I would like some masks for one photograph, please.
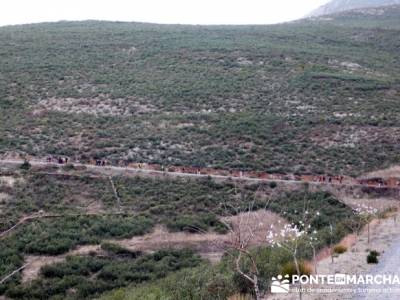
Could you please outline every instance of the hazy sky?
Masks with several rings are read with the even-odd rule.
[[[0,0],[0,25],[20,24],[64,20],[83,20],[90,19],[169,23],[202,24],[267,24],[293,20],[301,17],[320,5],[328,2],[328,0]]]

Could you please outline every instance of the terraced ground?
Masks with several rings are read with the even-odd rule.
[[[387,7],[377,15],[367,10],[273,26],[167,26],[132,23],[88,22],[65,22],[0,28],[0,153],[19,152],[42,157],[49,154],[70,156],[85,160],[93,158],[119,159],[163,164],[205,166],[227,169],[247,169],[286,173],[326,173],[356,175],[399,162],[400,120],[399,50],[400,44],[399,23],[400,7]]]

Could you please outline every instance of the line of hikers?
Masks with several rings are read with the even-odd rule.
[[[106,166],[106,162],[107,161],[103,160],[96,159],[95,162],[96,166]]]
[[[64,157],[58,156],[60,157],[54,157],[50,156],[46,158],[46,162],[50,163],[67,164],[68,164],[69,159],[68,157]],[[99,159],[95,159],[95,165],[98,166],[106,166],[107,163],[106,160]]]
[[[51,157],[47,157],[46,161],[50,163],[53,162],[55,162],[59,164],[67,164],[69,159],[68,157],[63,158],[63,157],[59,156],[61,157],[55,157],[57,158]]]
[[[339,182],[341,185],[344,179],[344,176],[318,176],[318,177],[317,181],[319,182],[326,183],[324,182],[332,183],[334,181]]]
[[[157,166],[160,171],[188,173],[199,174],[209,173],[209,172],[202,172],[202,168],[188,167],[167,167],[167,168],[163,165]],[[329,176],[321,175],[316,178],[316,182],[327,183],[332,183],[333,181],[338,182],[342,185],[344,178],[343,176]],[[49,156],[46,161],[50,163],[55,162],[59,164],[68,164],[69,158],[67,157],[55,157]],[[106,160],[102,159],[93,159],[96,166],[106,166],[107,164]],[[154,169],[154,166],[141,163],[139,163],[135,166],[140,169],[148,168],[150,169]],[[230,170],[230,174],[234,176],[242,177],[245,175],[243,171],[235,172]],[[125,161],[124,166],[128,167],[129,163]],[[210,173],[215,173],[216,169],[210,172]]]
[[[209,175],[220,175],[236,177],[264,178],[268,178],[272,180],[277,179],[289,179],[288,175],[278,174],[269,174],[261,172],[250,172],[230,170],[230,171],[207,168],[169,166],[141,163],[130,163],[127,161],[119,161],[118,166],[128,167],[130,166],[134,168],[152,170],[166,172],[170,172]],[[322,175],[314,176],[299,176],[295,175],[292,180],[301,181],[317,182],[322,183],[334,184],[336,183],[343,184],[345,177],[341,175],[337,176]],[[355,180],[360,184],[364,185],[384,187],[387,186],[393,186],[400,187],[400,180],[397,180],[395,183],[387,182],[381,178],[376,178],[370,179]],[[50,156],[45,159],[49,163],[67,164],[71,160],[67,157],[62,157],[60,156],[56,157]],[[91,163],[103,167],[111,164],[104,159],[96,159],[91,159]]]

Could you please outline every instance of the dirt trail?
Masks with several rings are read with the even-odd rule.
[[[322,182],[304,178],[302,179],[281,179],[282,175],[273,175],[269,178],[247,177],[242,171],[236,174],[224,175],[213,174],[212,170],[211,172],[206,174],[197,172],[197,173],[174,171],[162,171],[137,167],[104,166],[100,166],[89,164],[85,164],[73,162],[74,166],[89,171],[106,176],[137,176],[141,175],[152,176],[187,177],[194,178],[206,178],[210,177],[215,179],[232,180],[247,182],[276,182],[300,184],[306,183],[311,185],[322,186],[332,186],[363,187],[367,187],[379,189],[390,188],[400,190],[400,186],[391,187],[378,185],[366,184],[361,184],[357,182],[357,180],[347,177],[343,182],[333,181],[329,182],[325,181]],[[65,165],[39,160],[29,160],[30,164],[33,166],[38,166],[61,167]],[[17,166],[22,164],[24,160],[18,159],[0,159],[0,165],[8,165]],[[292,175],[285,176],[294,178]],[[318,176],[308,176],[314,178]],[[55,173],[59,175],[63,173]]]

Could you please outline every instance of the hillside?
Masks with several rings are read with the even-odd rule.
[[[343,12],[350,10],[364,8],[380,7],[385,6],[396,5],[400,4],[400,0],[333,0],[311,12],[310,16],[314,17],[332,14]]]
[[[311,273],[311,261],[314,268],[345,274],[368,270],[367,257],[374,251],[385,252],[400,233],[395,225],[398,205],[398,180],[392,180],[399,168],[381,169],[399,163],[400,157],[400,6],[389,6],[378,10],[369,8],[272,26],[186,26],[94,21],[48,23],[0,28],[0,299],[38,300],[77,299],[193,299],[252,299],[269,293],[273,278],[279,274],[294,274],[297,260],[307,273]],[[316,260],[329,252],[343,253],[323,268]],[[341,244],[361,233],[358,239],[365,244]],[[381,227],[368,226],[367,238],[361,229],[371,220]],[[27,161],[10,159],[19,155],[36,158]],[[58,162],[56,156],[69,157],[68,164]],[[138,162],[161,164],[167,167],[144,166]],[[257,278],[252,283],[241,270]],[[310,174],[314,176],[293,176],[289,173]],[[348,177],[369,172],[359,179]]]
[[[335,14],[331,15],[309,18],[308,20],[315,25],[315,22],[331,23],[337,26],[353,27],[360,28],[396,30],[400,30],[400,25],[398,21],[399,11],[399,5],[393,6],[377,7],[356,9]],[[375,33],[379,35],[379,32]]]
[[[192,166],[210,166],[215,168],[250,169],[277,172],[357,174],[398,163],[400,146],[400,79],[399,75],[400,19],[399,6],[384,10],[379,17],[370,14],[348,13],[326,20],[306,20],[274,26],[181,26],[110,22],[71,22],[5,27],[0,28],[0,154],[19,152],[34,156],[61,155],[85,161],[95,158],[104,158],[115,164],[124,161],[133,161]]]

